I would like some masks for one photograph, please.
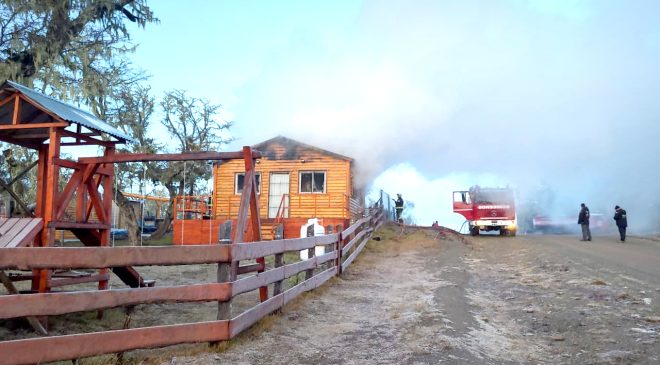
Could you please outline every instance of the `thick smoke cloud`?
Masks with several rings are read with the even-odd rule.
[[[357,158],[361,182],[376,182],[393,193],[400,192],[416,202],[419,224],[430,224],[432,220],[452,220],[448,201],[452,189],[466,189],[477,183],[509,184],[517,188],[520,201],[539,200],[539,186],[555,195],[548,212],[577,214],[580,202],[585,202],[595,211],[611,215],[616,203],[628,209],[632,232],[657,228],[660,193],[660,103],[656,100],[660,90],[660,3],[653,1],[384,1],[366,1],[353,26],[333,35],[301,31],[239,94],[243,102],[237,113],[236,135],[251,135],[238,143],[253,143],[281,134]],[[424,181],[412,184],[410,174],[394,173],[403,169]]]

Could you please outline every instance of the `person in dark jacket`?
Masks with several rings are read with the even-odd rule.
[[[625,242],[626,231],[627,225],[627,218],[626,211],[619,206],[617,204],[615,207],[615,214],[613,218],[616,222],[620,235],[620,238],[621,242]]]
[[[581,203],[581,208],[578,219],[578,224],[580,224],[582,233],[582,241],[591,241],[592,238],[589,226],[590,213],[588,208],[585,203]]]
[[[396,218],[397,222],[401,222],[401,217],[404,206],[404,202],[401,196],[401,194],[397,194],[397,199],[395,200],[393,199],[395,203]]]

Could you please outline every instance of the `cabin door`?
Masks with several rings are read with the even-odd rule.
[[[285,218],[289,218],[289,173],[271,173],[270,176],[269,195],[268,218],[276,218],[281,205],[284,212],[282,216]],[[282,205],[282,198],[285,194],[286,196]]]

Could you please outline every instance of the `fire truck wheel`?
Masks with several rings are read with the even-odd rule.
[[[470,228],[470,235],[473,236],[478,236],[479,234],[479,228],[477,227],[474,227]]]
[[[508,230],[504,228],[501,228],[500,231],[500,236],[508,236],[509,234]]]

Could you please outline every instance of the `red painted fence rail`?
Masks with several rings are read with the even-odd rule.
[[[160,347],[184,343],[216,342],[231,339],[269,314],[281,308],[299,295],[320,286],[333,277],[341,274],[358,256],[375,231],[386,221],[386,213],[375,209],[370,216],[361,219],[341,233],[315,237],[246,243],[191,246],[147,247],[23,248],[3,249],[0,253],[0,270],[15,269],[103,268],[107,267],[163,265],[218,264],[218,282],[214,283],[142,288],[4,295],[0,296],[0,319],[22,317],[55,315],[145,304],[181,302],[218,302],[218,320],[214,321],[169,325],[7,341],[0,342],[0,364],[32,364],[71,359],[143,348]],[[273,284],[273,296],[232,318],[226,318],[233,297]],[[222,280],[221,266],[239,268],[239,261],[256,259],[275,255],[275,266],[249,276],[237,278],[240,268],[229,276],[230,280]],[[309,259],[285,265],[282,259],[284,252],[308,250]],[[282,290],[282,282],[286,279],[304,272],[305,280],[286,290]],[[326,246],[326,254],[314,256],[315,246]]]

